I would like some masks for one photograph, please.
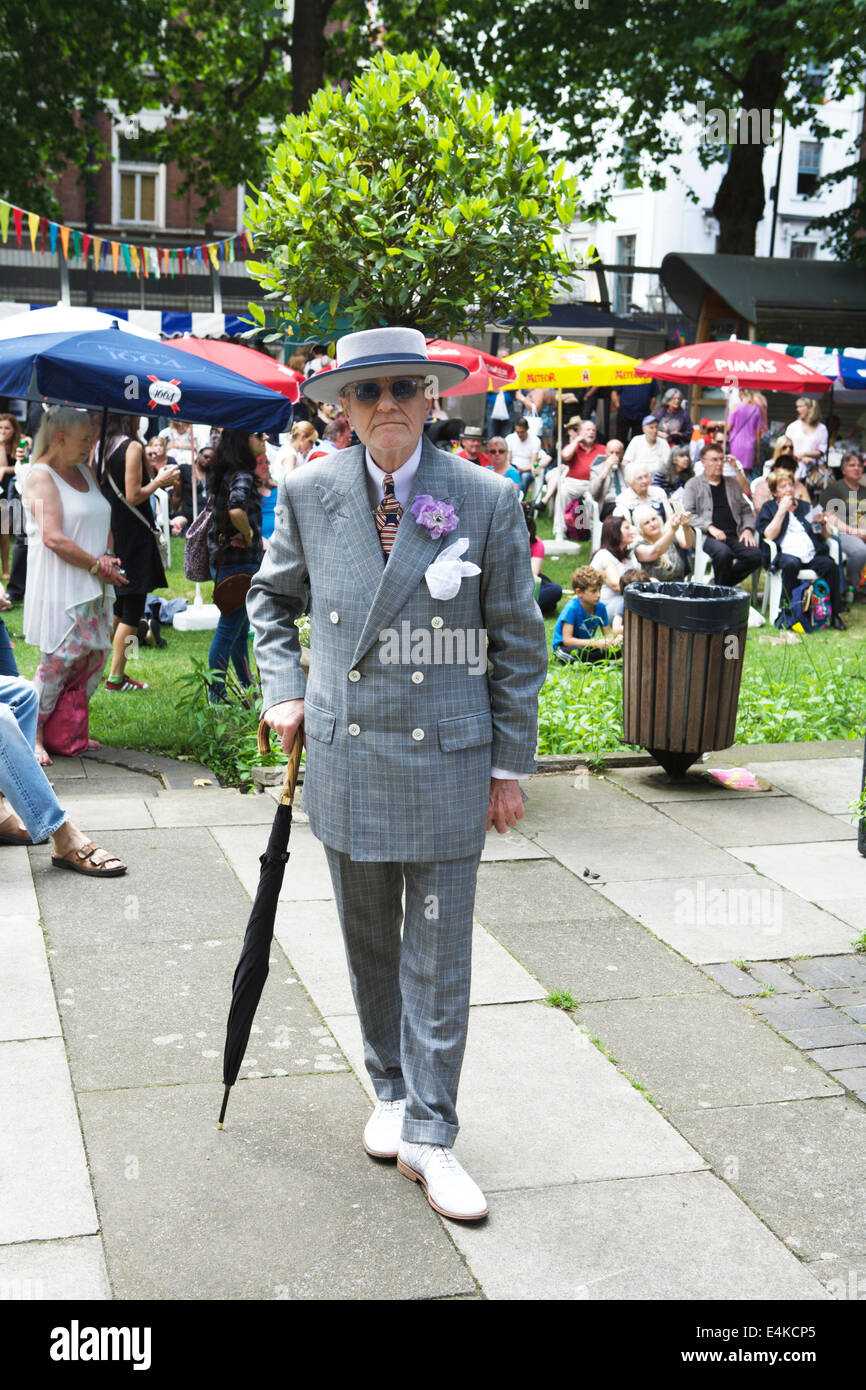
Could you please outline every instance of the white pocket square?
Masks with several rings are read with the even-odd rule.
[[[458,592],[463,578],[481,573],[480,567],[473,563],[464,561],[460,558],[469,545],[469,538],[461,538],[441,552],[437,559],[425,570],[425,579],[432,597],[441,600],[452,599]]]

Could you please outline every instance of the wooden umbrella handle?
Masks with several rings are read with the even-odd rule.
[[[289,757],[281,797],[281,804],[291,805],[293,798],[299,770],[301,754],[303,747],[303,722],[298,728]],[[262,719],[258,726],[257,736],[259,752],[264,756],[270,752],[270,727]]]

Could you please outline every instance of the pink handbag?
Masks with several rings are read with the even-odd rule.
[[[64,756],[75,756],[87,750],[89,738],[89,702],[85,685],[95,668],[91,665],[75,686],[67,686],[62,692],[42,731],[44,746],[48,752]],[[104,653],[98,653],[97,658],[100,667],[104,659]]]

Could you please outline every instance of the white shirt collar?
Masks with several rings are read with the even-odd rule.
[[[413,494],[414,481],[421,458],[423,435],[419,440],[411,456],[393,475],[396,498],[404,510]],[[375,463],[368,449],[364,449],[367,474],[367,485],[371,506],[374,510],[383,499],[385,472]]]

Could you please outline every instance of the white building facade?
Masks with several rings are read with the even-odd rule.
[[[711,209],[726,166],[720,162],[703,169],[698,152],[700,139],[726,143],[731,130],[748,139],[758,114],[745,124],[736,112],[723,112],[702,104],[691,111],[692,121],[670,118],[682,136],[681,174],[668,170],[667,186],[661,191],[625,188],[622,179],[607,203],[612,221],[574,222],[566,237],[574,256],[582,258],[593,245],[604,265],[659,267],[665,255],[672,252],[709,253],[716,251],[718,226]],[[818,177],[851,163],[851,150],[863,129],[864,95],[861,90],[842,101],[825,103],[820,116],[829,128],[845,134],[818,142],[807,126],[795,128],[775,122],[773,143],[766,147],[763,170],[766,199],[764,215],[757,228],[755,256],[835,259],[819,229],[809,229],[813,220],[851,205],[856,191],[853,177],[812,194]],[[613,313],[659,312],[665,308],[657,276],[637,272],[632,276],[622,272],[607,276]],[[591,301],[599,299],[596,277],[585,273],[575,296]],[[775,231],[772,192],[779,176]],[[691,188],[698,202],[688,197]]]

